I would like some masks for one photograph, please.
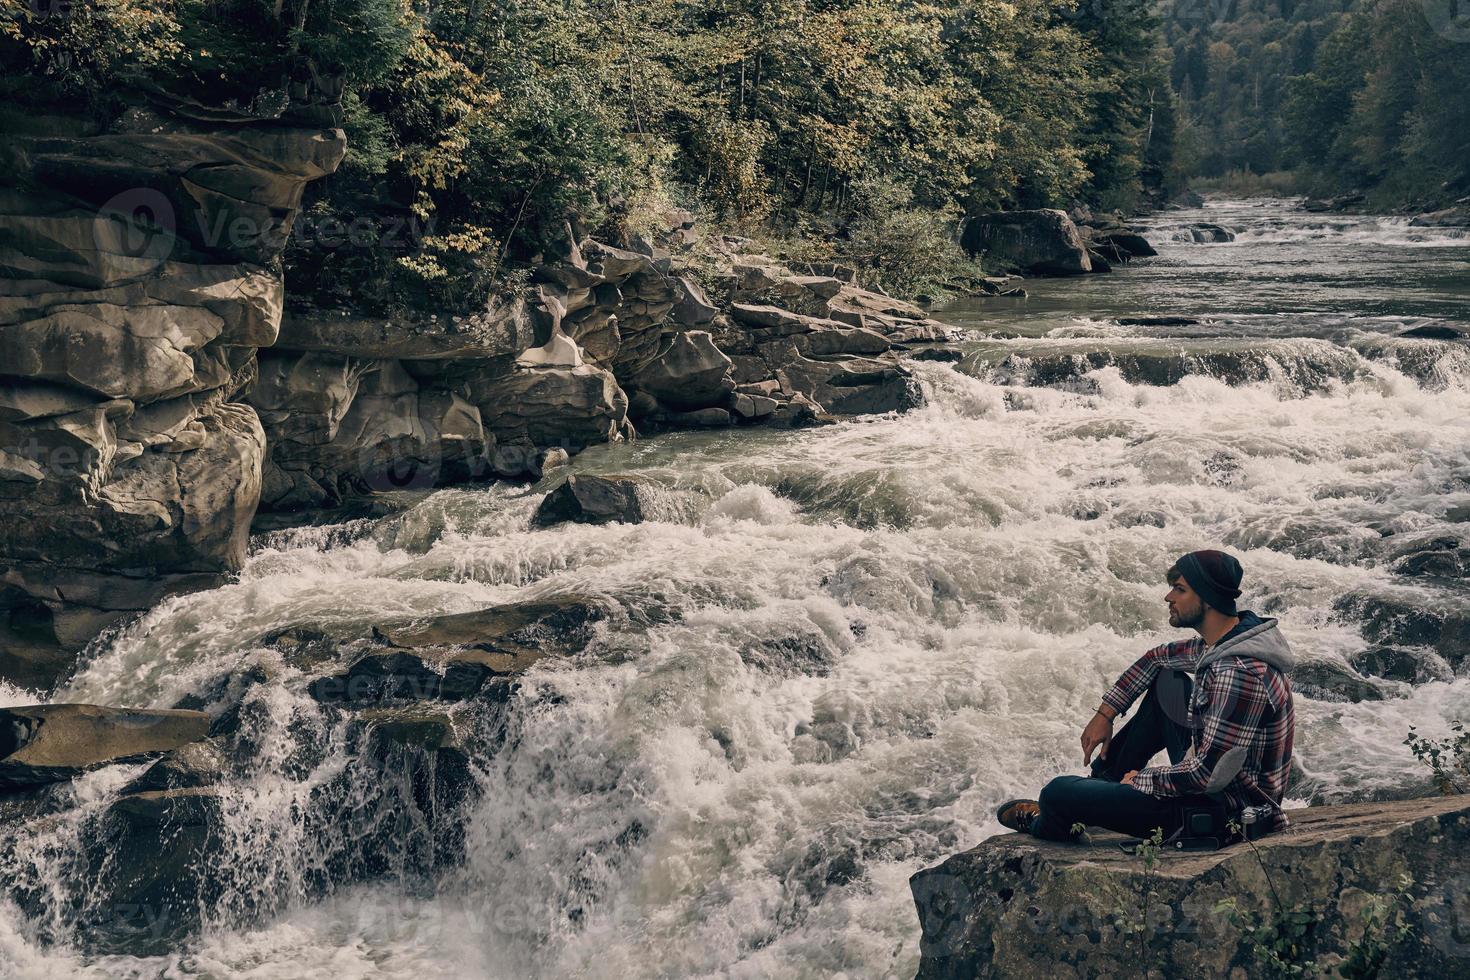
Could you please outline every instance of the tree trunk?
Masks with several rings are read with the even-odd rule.
[[[798,199],[798,204],[805,205],[811,185],[811,179],[817,151],[817,142],[814,135],[811,141],[811,149],[807,163],[804,181],[801,193]]]

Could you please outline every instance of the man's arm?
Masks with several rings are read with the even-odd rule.
[[[1124,672],[1113,686],[1104,696],[1103,705],[1112,710],[1113,716],[1126,712],[1131,705],[1151,687],[1159,672],[1164,669],[1181,670],[1193,670],[1203,650],[1203,642],[1195,638],[1167,643],[1149,650]]]
[[[1161,669],[1192,669],[1197,662],[1203,647],[1198,638],[1161,645],[1148,651],[1123,674],[1105,696],[1094,716],[1083,730],[1081,741],[1085,764],[1091,764],[1093,751],[1101,746],[1100,757],[1105,758],[1111,740],[1113,720],[1150,688]]]
[[[1205,688],[1208,701],[1196,750],[1177,765],[1141,769],[1131,782],[1135,789],[1160,797],[1173,797],[1203,793],[1220,758],[1231,748],[1248,743],[1252,735],[1259,730],[1270,703],[1267,689],[1259,677],[1246,668],[1232,663],[1220,662],[1207,671]]]

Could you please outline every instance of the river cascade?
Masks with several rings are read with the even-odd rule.
[[[201,865],[177,869],[177,885],[197,895],[197,919],[181,935],[111,905],[95,843],[111,832],[109,809],[148,764],[112,766],[76,778],[0,843],[0,975],[88,977],[912,977],[920,958],[908,876],[1000,831],[992,808],[1080,765],[1076,736],[1114,677],[1143,650],[1167,639],[1162,572],[1183,551],[1221,546],[1242,559],[1246,606],[1278,618],[1302,660],[1292,805],[1416,795],[1426,779],[1402,742],[1410,726],[1433,738],[1470,713],[1470,391],[1470,240],[1463,229],[1410,227],[1407,219],[1309,214],[1284,201],[1218,201],[1144,222],[1159,255],[1081,279],[1027,281],[1029,296],[964,300],[935,315],[970,332],[953,362],[914,360],[923,407],[803,430],[684,431],[589,449],[538,483],[421,491],[391,516],[257,534],[238,578],[208,591],[173,597],[91,644],[81,667],[49,700],[208,711],[228,755]],[[593,597],[608,610],[578,654],[538,661],[508,696],[436,704],[466,759],[462,792],[443,794],[412,753],[369,748],[361,717],[313,694],[313,681],[349,667],[373,624],[570,596]],[[567,473],[637,476],[660,488],[639,524],[533,526],[537,504]],[[36,693],[0,685],[0,706],[36,703]],[[1198,241],[1201,223],[1229,229],[1234,240]]]

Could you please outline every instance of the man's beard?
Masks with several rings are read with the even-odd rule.
[[[1199,626],[1204,621],[1204,608],[1202,602],[1189,616],[1177,607],[1171,607],[1170,614],[1170,625],[1182,628],[1191,628]]]

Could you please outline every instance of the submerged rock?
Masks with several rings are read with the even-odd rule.
[[[1090,845],[1054,843],[1019,834],[1003,834],[913,876],[910,882],[922,929],[919,979],[1131,976],[1146,970],[1163,977],[1257,975],[1261,962],[1248,926],[1267,918],[1278,896],[1286,912],[1302,916],[1301,953],[1324,968],[1349,956],[1365,934],[1364,912],[1370,899],[1388,903],[1371,940],[1381,944],[1380,976],[1438,978],[1461,975],[1465,947],[1461,933],[1466,880],[1470,880],[1470,799],[1453,797],[1292,810],[1290,830],[1257,841],[1254,850],[1243,844],[1212,852],[1161,853],[1156,870],[1148,873],[1141,858],[1120,850],[1118,836],[1098,833]],[[1403,874],[1413,878],[1399,930],[1393,900]],[[1217,904],[1233,898],[1241,912],[1234,918]]]
[[[1121,325],[1130,326],[1150,326],[1159,327],[1196,325],[1201,322],[1198,318],[1183,316],[1142,316],[1138,317],[1120,317],[1117,322]]]
[[[0,709],[0,791],[64,780],[109,763],[147,758],[204,738],[209,731],[210,717],[201,711],[115,708],[86,704],[50,704]]]
[[[1042,343],[1027,342],[988,346],[980,351],[975,365],[999,383],[1091,389],[1091,382],[1083,376],[1099,368],[1116,367],[1128,383],[1168,387],[1191,375],[1213,376],[1232,386],[1264,382],[1288,384],[1304,391],[1318,391],[1338,382],[1356,380],[1370,373],[1358,353],[1320,340],[1262,341],[1236,338],[1204,339],[1127,338],[1098,343],[1086,340]]]

